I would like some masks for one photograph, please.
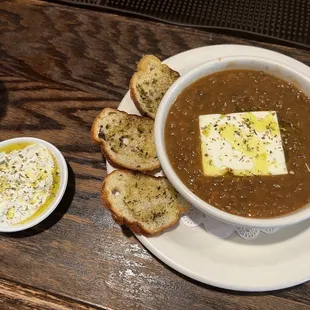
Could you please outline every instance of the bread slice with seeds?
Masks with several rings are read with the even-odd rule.
[[[132,231],[138,234],[142,234],[148,236],[154,236],[159,234],[170,227],[174,225],[179,221],[180,215],[188,210],[189,205],[176,191],[165,177],[156,177],[126,170],[115,170],[104,179],[101,196],[106,208],[111,211],[113,219],[119,224],[124,224],[129,227]]]
[[[91,132],[92,134],[92,140],[96,143],[101,145],[102,152],[105,156],[112,164],[129,169],[141,171],[151,171],[161,167],[156,153],[154,137],[154,121],[150,118],[127,114],[128,113],[111,108],[104,108],[94,121]]]
[[[145,55],[138,64],[137,70],[132,77],[130,83],[130,95],[138,110],[143,114],[155,119],[156,113],[159,105],[164,95],[172,84],[180,77],[179,73],[173,70],[169,67],[161,62],[158,58],[152,55]]]

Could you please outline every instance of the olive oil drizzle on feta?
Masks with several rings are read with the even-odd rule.
[[[235,113],[224,115],[212,115],[200,116],[205,118],[212,116],[213,120],[210,118],[209,124],[201,127],[201,134],[205,142],[202,143],[203,169],[206,174],[214,176],[220,175],[224,175],[228,172],[238,176],[265,175],[273,175],[269,168],[278,168],[280,164],[282,169],[280,174],[287,174],[286,169],[280,130],[278,126],[276,113],[273,111],[263,112],[256,112]],[[219,166],[214,163],[214,158],[209,153],[208,147],[213,142],[213,147],[218,147],[216,157],[223,163],[229,161],[229,164]],[[246,169],[244,165],[245,161],[253,163],[251,167]],[[279,165],[277,161],[270,156],[276,151],[277,159],[280,159]],[[225,146],[225,142],[230,145],[229,154]],[[259,118],[256,114],[261,114]]]
[[[60,181],[59,170],[56,160],[44,146],[38,144],[28,143],[19,143],[10,145],[4,148],[0,149],[0,225],[8,226],[27,222],[40,214],[50,205],[58,191]]]

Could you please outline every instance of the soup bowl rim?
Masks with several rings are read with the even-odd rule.
[[[254,218],[235,215],[219,209],[211,205],[194,194],[180,179],[174,170],[169,160],[166,150],[164,134],[167,116],[170,108],[179,94],[187,87],[199,79],[210,74],[224,70],[235,69],[245,69],[263,71],[293,83],[299,88],[300,84],[307,85],[310,89],[310,77],[290,66],[284,63],[263,57],[253,56],[230,56],[226,57],[218,58],[206,62],[194,68],[183,75],[173,83],[162,99],[157,112],[155,120],[155,142],[157,154],[163,171],[165,175],[179,193],[194,207],[206,214],[216,219],[229,224],[240,227],[257,228],[278,228],[292,225],[301,222],[310,218],[310,203],[295,211],[281,216],[266,218]],[[257,66],[261,69],[252,69]],[[303,86],[302,90],[307,86]]]

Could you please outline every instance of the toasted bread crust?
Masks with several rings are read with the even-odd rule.
[[[136,107],[143,116],[134,115],[112,108],[103,109],[94,120],[91,130],[91,139],[93,143],[100,145],[102,153],[109,162],[118,169],[106,176],[102,184],[101,198],[106,209],[110,212],[113,219],[116,223],[127,226],[136,234],[148,236],[156,236],[179,223],[180,215],[188,211],[190,205],[183,201],[182,197],[178,195],[169,182],[160,180],[168,180],[164,177],[158,177],[142,174],[160,168],[160,163],[157,157],[152,144],[143,142],[152,136],[154,129],[150,124],[142,121],[154,122],[158,105],[167,88],[179,77],[179,73],[170,68],[153,55],[146,55],[138,62],[137,69],[130,81],[130,95]],[[150,217],[158,208],[163,203],[163,214],[158,218]],[[143,205],[149,201],[151,213],[148,208]],[[149,192],[145,190],[147,184],[151,184]],[[132,182],[140,184],[133,189]],[[129,201],[133,196],[135,200],[133,204]],[[163,185],[160,192],[157,184]],[[159,180],[158,184],[149,179]],[[165,201],[167,197],[172,200]],[[142,100],[142,106],[138,100]],[[131,120],[125,119],[125,117],[131,118]],[[140,209],[144,215],[140,215]],[[124,129],[128,128],[128,133]],[[130,126],[132,124],[141,124]],[[110,130],[114,127],[114,131]],[[122,175],[114,175],[120,173]],[[123,176],[126,174],[131,176]],[[132,189],[134,194],[131,194]]]
[[[96,132],[99,125],[101,119],[104,115],[105,114],[109,112],[115,112],[120,114],[121,113],[126,116],[129,116],[133,118],[140,119],[145,119],[152,120],[151,118],[134,114],[128,114],[127,112],[119,110],[114,108],[108,107],[106,107],[99,113],[93,122],[91,130],[91,138],[93,143],[95,144],[99,144],[106,143],[103,139],[98,138]]]
[[[101,197],[105,207],[111,212],[113,218],[116,223],[121,225],[125,225],[131,229],[135,233],[140,235],[144,235],[149,237],[154,236],[160,235],[164,231],[172,227],[178,223],[179,219],[177,218],[173,221],[169,223],[169,225],[163,227],[154,233],[145,229],[141,223],[137,221],[131,221],[118,212],[118,210],[114,208],[108,197],[108,191],[106,188],[106,184],[113,175],[115,173],[121,172],[125,174],[139,174],[139,172],[134,172],[123,169],[119,170],[116,170],[111,173],[107,175],[102,184]],[[180,211],[180,215],[188,211],[189,205],[185,207],[181,205],[177,205]],[[164,177],[157,177],[149,175],[146,177],[157,179],[167,179]]]
[[[117,157],[114,153],[109,150],[109,143],[103,139],[100,138],[98,134],[98,129],[100,126],[101,119],[110,112],[126,115],[124,116],[129,117],[132,119],[144,120],[149,121],[153,121],[151,118],[139,116],[140,115],[129,114],[123,111],[120,111],[116,109],[107,107],[103,109],[94,120],[91,130],[91,139],[93,143],[101,145],[101,150],[106,159],[113,165],[120,167],[143,172],[149,172],[160,168],[160,164],[159,160],[153,163],[148,166],[140,167],[135,167],[129,163],[124,162],[117,159]]]
[[[144,115],[153,118],[154,120],[156,115],[155,115],[149,111],[144,109],[139,101],[136,86],[135,88],[136,81],[139,75],[148,73],[148,66],[150,62],[153,62],[157,64],[158,68],[163,67],[161,68],[166,68],[171,76],[173,75],[180,76],[180,74],[176,71],[172,69],[167,65],[162,63],[158,58],[152,55],[144,55],[139,62],[137,66],[137,70],[133,75],[131,79],[129,84],[130,92],[131,99],[132,99],[136,107],[142,115]]]
[[[159,162],[157,165],[153,165],[145,168],[136,168],[129,164],[124,163],[126,162],[121,162],[119,161],[114,157],[113,153],[110,153],[106,146],[107,145],[101,144],[101,151],[104,156],[109,162],[110,164],[116,168],[124,168],[130,170],[144,172],[151,172],[161,167]]]
[[[135,105],[138,110],[143,116],[153,118],[145,111],[144,111],[139,102],[137,98],[139,96],[136,94],[136,90],[134,86],[133,88],[133,85],[135,77],[136,72],[130,81],[129,88],[130,86],[130,96]]]

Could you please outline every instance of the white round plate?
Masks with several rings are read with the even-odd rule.
[[[274,235],[263,234],[255,240],[248,241],[242,239],[235,234],[227,239],[220,239],[211,235],[202,227],[189,227],[181,223],[175,228],[157,237],[148,238],[143,236],[136,236],[145,247],[159,259],[177,271],[189,277],[204,283],[218,287],[234,290],[245,291],[267,291],[290,287],[310,280],[310,247],[308,246],[310,238],[310,220],[297,225],[282,229]],[[190,50],[171,57],[165,61],[170,67],[178,71],[181,75],[198,65],[210,60],[221,57],[244,55],[265,57],[286,63],[310,76],[310,68],[303,64],[287,56],[271,51],[250,46],[230,45],[214,45]],[[118,109],[131,113],[139,114],[130,98],[127,92]],[[107,162],[107,170],[109,174],[114,168]]]

